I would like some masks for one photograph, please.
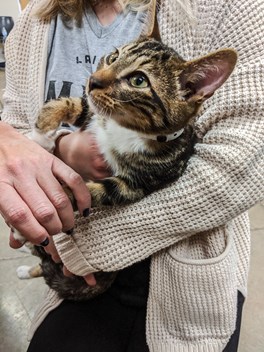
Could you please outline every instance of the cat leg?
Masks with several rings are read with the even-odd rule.
[[[56,100],[52,100],[46,103],[41,110],[34,128],[32,132],[27,136],[39,144],[48,151],[52,152],[55,146],[55,142],[57,137],[57,131],[62,123],[68,123],[74,125],[81,126],[87,120],[89,115],[88,112],[89,110],[86,98],[85,97],[81,98],[61,98]]]
[[[18,278],[23,279],[27,279],[39,277],[43,276],[43,273],[42,268],[40,264],[37,264],[33,266],[25,266],[27,265],[19,266],[16,271]]]
[[[16,271],[17,273],[18,278],[22,279],[26,279],[43,276],[42,275],[42,269],[40,265],[41,264],[38,264],[33,266],[29,266],[23,265],[18,267]],[[33,244],[27,243],[25,238],[20,234],[20,232],[15,229],[13,229],[12,228],[14,240],[15,239],[24,244],[19,250],[20,250],[27,253],[32,253]],[[23,250],[21,249],[24,248]]]
[[[132,203],[141,199],[149,192],[143,190],[143,188],[135,187],[135,185],[131,186],[127,180],[119,176],[114,176],[93,182],[91,181],[86,183],[86,187],[87,186],[91,195],[92,207],[98,207],[106,205],[120,205]],[[74,211],[78,210],[76,202],[72,192],[67,186],[64,186],[64,190],[68,196],[72,204]]]
[[[106,178],[102,180],[94,182],[89,182],[86,184],[91,194],[92,202],[93,207],[97,206],[108,205],[119,205],[131,203],[139,200],[143,198],[146,194],[143,189],[134,186],[132,187],[126,179],[118,176]]]

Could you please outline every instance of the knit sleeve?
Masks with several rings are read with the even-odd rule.
[[[7,39],[5,46],[6,67],[5,71],[6,79],[6,86],[3,97],[4,101],[4,110],[2,116],[2,120],[8,123],[23,133],[29,131],[30,127],[25,108],[25,104],[23,104],[23,93],[21,90],[20,81],[21,83],[21,76],[25,70],[25,67],[22,66],[19,59],[20,55],[18,55],[19,40],[21,28],[20,25],[20,20],[18,20],[10,34]]]
[[[197,122],[197,131],[202,140],[196,144],[195,151],[189,162],[186,172],[178,181],[166,188],[155,193],[132,205],[112,208],[94,209],[88,220],[77,217],[75,234],[72,238],[61,234],[55,237],[56,246],[66,266],[74,273],[80,275],[99,270],[109,271],[118,270],[138,261],[191,235],[223,225],[249,208],[264,197],[264,120],[263,116],[264,96],[264,74],[263,59],[264,55],[263,36],[263,3],[252,1],[233,1],[233,7],[228,6],[223,12],[225,17],[214,26],[214,32],[210,38],[211,50],[215,49],[216,44],[235,47],[239,54],[239,62],[235,72],[226,83],[205,106]],[[250,6],[246,12],[246,4]]]
[[[33,84],[32,77],[35,77],[36,66],[43,64],[39,57],[35,54],[37,51],[35,47],[37,42],[35,32],[37,27],[36,23],[40,22],[31,14],[39,0],[32,0],[25,9],[16,22],[14,27],[8,37],[5,45],[6,67],[5,71],[6,79],[6,87],[3,95],[4,105],[4,110],[1,118],[22,133],[26,133],[30,131],[39,109],[39,87]],[[41,44],[44,40],[43,31],[38,30],[42,36]],[[38,84],[40,80],[38,76]]]

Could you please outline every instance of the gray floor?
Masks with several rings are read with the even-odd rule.
[[[27,254],[12,250],[8,245],[8,229],[0,217],[0,327],[0,352],[25,352],[28,344],[26,336],[29,325],[35,310],[45,293],[46,288],[42,278],[31,280],[19,280],[16,276],[16,267],[23,264],[29,265],[37,262],[37,259]],[[263,273],[264,263],[264,203],[256,206],[250,211],[252,234],[252,251],[251,266],[249,280],[249,291],[244,310],[239,352],[264,352],[264,277]],[[0,70],[0,101],[1,99],[1,90],[4,86],[4,72]]]

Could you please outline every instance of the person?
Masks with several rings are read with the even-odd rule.
[[[200,0],[188,1],[160,0],[157,17],[162,40],[186,59],[191,59],[223,47],[231,47],[238,51],[239,60],[236,70],[225,84],[205,105],[196,122],[196,130],[199,140],[185,172],[178,181],[132,205],[112,208],[93,209],[89,216],[75,215],[74,235],[62,233],[50,237],[61,229],[71,234],[73,227],[73,217],[57,180],[61,180],[71,186],[79,203],[80,213],[90,208],[88,193],[83,190],[83,184],[76,172],[85,179],[105,177],[109,172],[90,134],[60,130],[55,153],[59,159],[45,152],[14,130],[27,134],[30,130],[44,101],[64,95],[81,95],[88,74],[94,71],[100,57],[122,43],[132,40],[146,30],[148,13],[153,10],[154,0],[109,1],[103,0],[32,0],[9,36],[6,49],[7,75],[3,121],[14,127],[1,124],[1,167],[0,209],[8,224],[19,229],[26,239],[38,244],[47,238],[51,241],[46,248],[55,260],[63,260],[66,275],[72,274],[91,279],[91,274],[100,271],[119,271],[116,280],[108,291],[86,302],[61,301],[51,289],[36,313],[30,333],[33,337],[27,352],[39,351],[139,352],[198,351],[223,352],[237,351],[243,302],[246,295],[250,245],[250,234],[247,210],[264,197],[264,178],[263,61],[264,49],[261,29],[264,8],[260,2],[249,0]],[[64,200],[64,207],[58,206],[53,194]],[[11,246],[18,247],[11,234]]]

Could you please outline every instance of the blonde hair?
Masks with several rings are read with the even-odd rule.
[[[82,20],[83,14],[89,3],[89,0],[42,0],[37,9],[36,14],[39,18],[49,22],[60,13],[65,21],[75,20],[80,24]],[[141,11],[146,10],[152,5],[153,0],[118,0],[123,9],[127,8],[129,6],[131,10],[137,11]],[[183,11],[189,18],[193,18],[192,8],[191,10],[190,0],[170,0],[172,4],[180,6]]]
[[[44,0],[40,2],[40,3],[35,13],[39,18],[48,22],[60,13],[65,21],[75,20],[79,23],[81,23],[82,17],[84,12],[89,4],[89,0]],[[120,4],[124,9],[129,6],[132,10],[139,11],[147,9],[151,5],[152,0],[118,0]]]

